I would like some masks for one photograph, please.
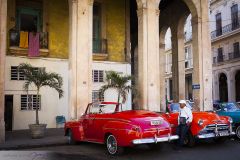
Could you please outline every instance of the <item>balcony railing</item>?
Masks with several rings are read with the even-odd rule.
[[[107,48],[108,48],[107,45],[108,47],[107,43],[107,39],[93,39],[93,53],[98,54],[107,54],[108,53]]]
[[[211,38],[214,39],[220,36],[225,35],[232,32],[232,31],[236,30],[240,28],[240,17],[236,22],[229,24],[225,26],[220,29],[214,30],[216,31],[211,32]]]
[[[238,59],[239,61],[240,57],[240,52],[232,52],[227,54],[229,55],[227,56],[223,56],[225,55],[221,56],[213,57],[213,62],[214,64],[226,62],[233,60],[237,60]]]
[[[15,31],[13,30],[9,32],[10,41],[9,45],[10,43],[10,47],[19,47],[20,39],[20,31]],[[40,33],[40,37],[39,41],[40,49],[48,49],[48,42],[49,44],[48,37],[48,32],[38,32]]]

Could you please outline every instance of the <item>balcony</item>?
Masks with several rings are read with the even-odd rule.
[[[240,52],[234,52],[236,53],[232,52],[230,53],[228,53],[227,56],[222,55],[222,56],[213,57],[213,64],[223,64],[221,63],[226,62],[239,61],[240,59]]]
[[[19,47],[20,41],[20,31],[11,30],[10,32],[9,30],[9,50],[10,54],[16,55],[27,56],[28,54],[27,50],[29,49],[27,48],[21,48]],[[40,38],[39,42],[40,50],[40,56],[48,56],[48,46],[49,42],[48,37],[48,32],[40,32]]]
[[[216,30],[212,32],[211,33],[211,38],[212,40],[216,38],[221,36],[226,35],[240,28],[240,17],[236,22],[229,24],[225,26],[220,29]]]

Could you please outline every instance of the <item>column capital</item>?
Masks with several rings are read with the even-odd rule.
[[[68,0],[70,4],[73,3],[78,3],[78,0]]]
[[[161,48],[165,49],[165,43],[160,43],[159,46],[159,48]]]
[[[138,9],[143,8],[154,9],[158,9],[159,8],[160,0],[136,0],[137,3],[137,7]]]

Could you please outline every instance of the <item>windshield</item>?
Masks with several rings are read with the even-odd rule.
[[[87,114],[107,114],[114,113],[116,109],[117,106],[120,105],[119,108],[120,110],[121,108],[121,104],[93,104],[91,105],[90,105],[88,109]]]
[[[222,106],[225,111],[227,111],[231,112],[236,111],[240,109],[239,105],[236,103],[223,103]]]
[[[178,103],[172,103],[171,105],[170,103],[170,108],[171,112],[176,113],[174,112],[179,112],[180,108],[180,104]],[[192,109],[191,104],[190,106],[187,102],[186,106],[191,109]]]

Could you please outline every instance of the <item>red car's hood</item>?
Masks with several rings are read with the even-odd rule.
[[[221,118],[221,116],[219,116],[215,113],[211,112],[193,112],[194,121],[198,122],[199,119],[200,121],[200,119],[204,121],[206,123],[204,124],[208,124],[223,123],[228,123],[225,118]]]
[[[154,127],[152,126],[151,125],[151,121],[156,120],[160,120],[161,122],[161,124],[157,126],[163,128],[169,128],[170,126],[168,122],[167,122],[165,118],[164,118],[158,114],[157,113],[143,110],[133,110],[129,111],[126,111],[118,113],[116,113],[116,117],[119,117],[117,118],[128,120],[132,122],[136,125],[140,126],[141,128],[145,128]]]

